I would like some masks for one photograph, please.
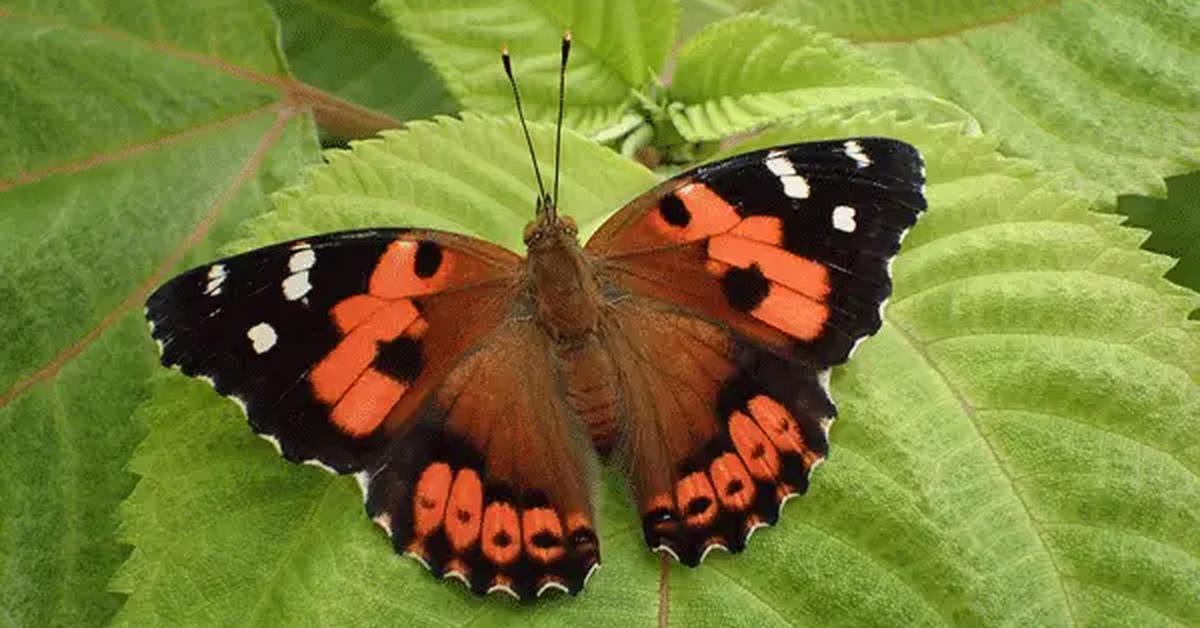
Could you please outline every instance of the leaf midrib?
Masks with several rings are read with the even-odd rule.
[[[946,389],[954,398],[978,437],[984,444],[995,468],[1000,472],[1015,498],[1035,535],[1043,553],[1049,561],[1054,575],[1054,579],[1064,603],[1070,625],[1075,626],[1080,625],[1077,620],[1072,600],[1064,580],[1066,576],[1053,553],[1030,507],[1011,473],[978,423],[976,409],[954,385],[938,363],[929,355],[925,344],[920,341],[906,329],[894,321],[885,313],[884,320],[893,327],[933,373],[941,380]]]

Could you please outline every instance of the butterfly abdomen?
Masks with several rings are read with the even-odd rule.
[[[617,435],[620,404],[617,372],[610,353],[601,343],[598,336],[593,334],[578,342],[559,346],[558,353],[564,396],[569,407],[584,426],[595,448],[602,454],[607,454],[611,449]]]

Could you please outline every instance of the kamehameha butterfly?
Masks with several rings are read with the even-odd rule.
[[[574,220],[557,212],[563,85],[570,35],[563,40],[554,196],[546,193],[534,159],[539,192],[535,218],[524,230],[527,258],[478,239],[432,230],[383,228],[319,235],[262,248],[185,272],[159,288],[147,301],[147,314],[164,363],[205,379],[242,406],[254,431],[275,443],[288,461],[313,463],[339,474],[355,474],[364,490],[366,513],[389,534],[396,551],[420,559],[436,576],[459,578],[477,595],[500,590],[525,600],[551,590],[579,592],[601,560],[591,493],[596,453],[620,462],[631,484],[648,546],[694,567],[715,547],[739,553],[754,530],[775,523],[785,500],[806,490],[812,469],[825,458],[835,409],[827,388],[829,368],[845,361],[858,342],[881,327],[881,306],[891,290],[889,267],[904,234],[925,207],[923,162],[914,147],[888,138],[857,138],[782,146],[710,163],[664,181],[626,204],[581,248]],[[531,155],[532,151],[507,51],[502,56]]]

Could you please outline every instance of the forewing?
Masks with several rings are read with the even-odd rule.
[[[680,174],[633,201],[607,222],[589,242],[586,249],[599,260],[602,276],[618,291],[630,291],[684,307],[725,324],[758,343],[824,368],[844,362],[858,341],[880,329],[882,304],[891,292],[890,265],[904,235],[924,208],[924,165],[917,150],[902,142],[880,138],[856,138],[785,146],[746,154]]]
[[[242,406],[254,431],[275,443],[287,460],[320,464],[343,474],[371,466],[392,434],[402,429],[432,387],[469,348],[510,314],[521,258],[496,246],[461,236],[433,231],[382,229],[327,234],[266,247],[186,271],[159,288],[147,299],[146,314],[161,350],[161,363],[208,382]]]

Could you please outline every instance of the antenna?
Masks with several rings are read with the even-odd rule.
[[[510,55],[506,45],[501,49],[503,66],[512,88],[517,111],[531,157],[536,178],[540,193],[538,204],[539,209],[546,205],[547,195],[545,191],[532,141],[522,109],[519,93],[512,69]]]
[[[555,171],[553,191],[553,205],[556,209],[559,199],[559,181],[560,169],[561,143],[565,90],[565,74],[571,43],[571,34],[568,29],[563,36],[561,48],[561,56],[558,111],[556,130],[555,159]]]

